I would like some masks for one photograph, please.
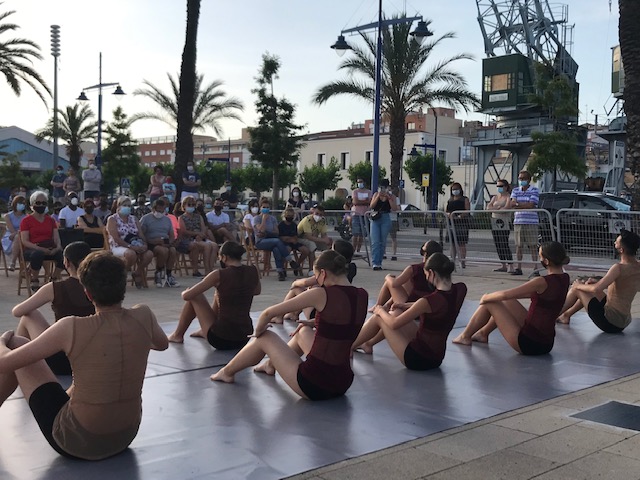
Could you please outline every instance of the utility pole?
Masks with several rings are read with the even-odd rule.
[[[58,157],[59,153],[58,146],[58,64],[57,62],[60,55],[60,27],[57,25],[51,25],[51,53],[54,58],[54,102],[53,125],[53,170],[55,171],[58,165]]]

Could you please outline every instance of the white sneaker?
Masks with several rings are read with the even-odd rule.
[[[168,275],[167,278],[167,283],[169,287],[176,287],[180,286],[173,275]]]
[[[154,280],[156,287],[161,288],[163,287],[163,278],[164,276],[162,271],[156,271],[154,276]]]

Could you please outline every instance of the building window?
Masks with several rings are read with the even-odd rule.
[[[167,151],[167,155],[171,155],[173,153],[171,149],[168,149]]]
[[[151,155],[154,156],[158,155],[157,154],[157,152],[158,151],[155,150],[151,151]]]
[[[344,170],[348,169],[350,164],[350,153],[348,152],[342,152],[340,155],[340,159],[341,169]]]
[[[446,163],[447,159],[447,151],[445,150],[438,150],[438,158]]]
[[[165,155],[165,150],[160,150],[160,155]]]
[[[415,130],[416,128],[416,124],[413,122],[409,122],[407,125],[407,130]]]
[[[371,151],[365,151],[365,161],[369,163],[371,163],[373,158],[373,152]]]
[[[150,151],[145,151],[144,154],[146,156],[150,156]]]
[[[325,165],[326,155],[325,153],[318,153],[317,156],[317,163],[319,166],[323,166]]]
[[[514,88],[515,86],[514,82],[515,78],[513,73],[508,73],[504,74],[500,74],[489,76],[484,76],[484,91],[488,92],[510,90]]]

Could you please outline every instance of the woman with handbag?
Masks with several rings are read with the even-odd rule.
[[[371,214],[370,215],[371,222],[370,229],[372,248],[372,268],[377,271],[382,269],[382,262],[387,239],[391,228],[391,223],[390,212],[398,210],[394,195],[390,192],[388,179],[381,179],[380,184],[379,191],[374,194],[370,203]]]
[[[469,237],[469,217],[470,203],[469,198],[465,196],[462,187],[460,183],[455,182],[451,185],[450,190],[451,196],[446,207],[446,212],[453,227],[449,232],[449,237],[451,248],[451,257],[455,264],[457,254],[459,253],[462,268],[466,268],[466,247]]]
[[[492,197],[486,208],[492,211],[491,218],[492,234],[499,258],[502,263],[502,267],[494,270],[496,272],[507,272],[511,273],[513,271],[512,254],[509,244],[510,226],[512,219],[512,213],[499,212],[501,210],[510,209],[510,201],[511,190],[509,182],[503,179],[499,179],[496,183],[498,194]]]
[[[132,214],[131,209],[132,202],[130,198],[126,196],[120,196],[116,202],[116,213],[112,215],[108,218],[106,227],[110,249],[115,256],[120,257],[124,260],[127,270],[136,265],[136,269],[132,273],[133,279],[135,284],[138,289],[143,288],[144,284],[143,281],[145,269],[153,259],[153,253],[148,250],[147,243],[142,232],[137,218]]]

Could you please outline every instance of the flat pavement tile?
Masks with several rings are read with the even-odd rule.
[[[596,452],[568,464],[560,467],[536,478],[536,480],[551,480],[555,479],[562,480],[574,479],[587,480],[595,479],[618,480],[627,480],[640,478],[640,460],[625,457],[606,452]]]
[[[550,405],[506,418],[493,423],[497,425],[537,435],[543,435],[579,422],[579,421],[568,416],[577,412],[571,409]]]

